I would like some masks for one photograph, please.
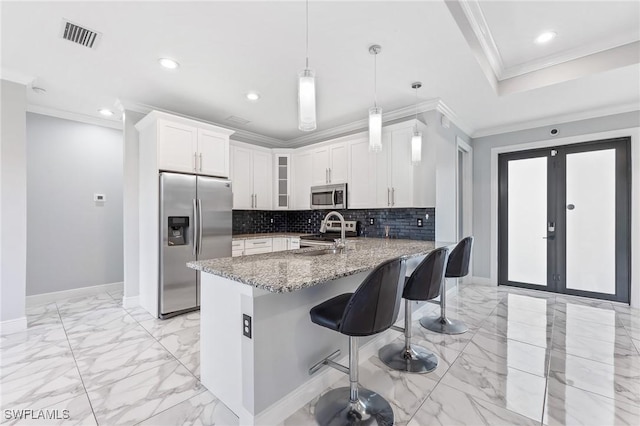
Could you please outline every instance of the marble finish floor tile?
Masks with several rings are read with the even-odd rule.
[[[200,346],[200,326],[192,327],[181,330],[158,339],[159,342],[172,354],[177,358],[180,359],[195,353],[195,352],[199,352]]]
[[[542,377],[546,377],[549,358],[549,349],[528,344],[515,340],[509,339],[500,335],[478,331],[468,345],[464,348],[464,353],[506,365],[506,366],[537,375]]]
[[[10,334],[0,335],[0,349],[5,350],[17,349],[26,350],[33,347],[40,346],[54,345],[61,342],[65,342],[67,337],[61,322],[52,324],[47,324],[31,327],[26,330]]]
[[[175,358],[161,345],[150,337],[136,341],[111,344],[99,347],[92,351],[86,351],[76,356],[77,365],[87,390],[93,390],[163,364]]]
[[[501,362],[496,362],[462,353],[439,383],[450,386],[470,395],[515,412],[531,419],[540,421],[542,417],[545,387],[546,382],[545,378],[513,368],[508,367]]]
[[[158,319],[150,319],[139,322],[151,335],[158,339],[192,327],[199,327],[200,323],[200,312],[196,311],[164,320]]]
[[[418,321],[414,321],[412,329],[413,340],[417,342],[421,341],[425,341],[437,346],[439,346],[459,352],[462,352],[464,348],[471,340],[474,334],[474,330],[470,330],[462,334],[452,335],[436,333],[426,329],[421,326]]]
[[[95,295],[76,297],[56,302],[59,312],[62,317],[78,313],[89,312],[95,309],[102,309],[111,306],[117,306],[116,302],[106,292]]]
[[[629,404],[618,400],[609,398],[571,386],[565,384],[552,377],[548,380],[543,423],[550,426],[573,425],[591,425],[595,426],[608,425],[637,425],[640,419],[640,405]]]
[[[142,426],[177,425],[211,425],[232,426],[239,425],[239,418],[221,402],[207,390],[197,395],[170,408],[138,424]]]
[[[615,342],[610,342],[579,336],[568,336],[554,330],[553,342],[552,349],[558,353],[565,353],[600,362],[640,372],[640,355],[632,341],[628,336],[622,335],[617,336]]]
[[[55,303],[51,303],[43,305],[26,308],[27,323],[28,327],[33,327],[41,325],[52,324],[59,324],[61,321],[57,306]]]
[[[66,331],[68,335],[87,332],[96,332],[107,331],[116,329],[120,329],[128,325],[138,323],[125,311],[118,307],[107,307],[109,308],[97,309],[87,313],[64,316],[62,320]]]
[[[136,322],[126,325],[120,328],[116,328],[107,330],[97,331],[92,330],[69,335],[69,342],[74,353],[89,350],[98,347],[102,347],[109,344],[122,343],[129,341],[136,341],[142,338],[150,337],[147,331]]]
[[[204,391],[204,389],[193,375],[176,361],[170,361],[162,365],[145,371],[98,389],[88,391],[90,401],[99,424],[133,425],[151,417]]]
[[[408,426],[440,425],[444,426],[455,425],[473,425],[500,426],[525,425],[529,426],[540,425],[539,421],[533,420],[482,399],[472,396],[447,385],[440,383],[430,395],[409,423]]]
[[[550,360],[549,379],[553,378],[566,385],[571,386],[609,398],[629,404],[640,405],[640,373],[611,365],[567,354],[552,351]]]
[[[426,373],[426,376],[437,381],[443,377],[460,354],[461,353],[446,346],[435,344],[429,341],[413,338],[411,343],[419,345],[432,352],[435,353],[438,359],[438,365],[435,370],[429,373]],[[404,337],[401,337],[394,341],[395,342],[404,344]]]
[[[128,308],[124,308],[130,316],[140,323],[144,321],[149,320],[155,319],[149,312],[139,306],[135,306],[137,307]]]
[[[177,360],[184,365],[196,378],[200,379],[200,353],[199,349],[196,351],[185,355]]]
[[[491,314],[478,330],[487,333],[495,334],[502,337],[545,348],[551,346],[552,332],[552,327],[541,327],[520,322],[512,322],[495,314]]]

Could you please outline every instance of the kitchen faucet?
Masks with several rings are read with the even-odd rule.
[[[335,247],[340,249],[344,249],[346,244],[346,238],[345,233],[346,227],[345,220],[342,214],[336,211],[332,211],[327,214],[321,222],[320,232],[325,234],[326,230],[326,221],[332,216],[336,216],[340,220],[341,224],[341,236],[340,240],[336,240]]]

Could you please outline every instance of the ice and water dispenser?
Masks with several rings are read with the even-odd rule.
[[[168,246],[175,246],[184,245],[188,244],[186,235],[189,225],[189,216],[168,216]]]

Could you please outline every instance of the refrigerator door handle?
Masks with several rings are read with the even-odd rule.
[[[194,257],[197,253],[197,246],[198,232],[197,219],[198,211],[196,198],[192,200],[193,204],[193,237],[192,241],[193,243],[193,253]]]
[[[201,199],[197,199],[198,213],[198,253],[196,254],[200,255],[202,252],[203,225],[202,220],[202,206]]]

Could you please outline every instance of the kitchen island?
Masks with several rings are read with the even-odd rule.
[[[240,417],[240,424],[269,424],[278,423],[310,400],[340,377],[340,373],[326,369],[312,376],[307,373],[310,366],[338,349],[346,360],[348,338],[342,335],[311,323],[308,312],[312,307],[342,293],[353,292],[372,269],[383,261],[401,256],[407,257],[407,274],[433,249],[452,244],[409,240],[354,238],[349,240],[348,249],[341,254],[307,255],[319,249],[311,248],[241,257],[206,260],[188,263],[189,267],[202,271],[201,278],[201,382],[215,395]],[[400,335],[394,330],[361,339],[363,351],[373,351]]]

